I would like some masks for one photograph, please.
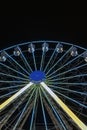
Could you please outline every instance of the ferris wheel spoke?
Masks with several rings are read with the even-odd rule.
[[[37,98],[38,94],[38,90],[37,88],[35,96],[33,109],[32,114],[30,125],[30,128],[28,129],[32,130],[34,119],[36,107]]]
[[[33,51],[32,53],[34,64],[35,70],[37,70],[36,62],[35,57],[35,55]]]
[[[9,74],[4,73],[0,73],[1,76],[5,76],[14,78],[23,80],[30,81],[28,79],[24,78],[23,78],[16,76]]]
[[[87,115],[84,114],[80,112],[80,109],[79,111],[75,109],[70,106],[69,107],[70,109],[80,115],[87,118]]]
[[[80,101],[74,100],[74,99],[67,96],[53,89],[54,92],[60,95],[73,102],[74,103],[78,104],[78,105],[87,109],[87,106],[79,102]]]
[[[12,71],[17,73],[18,74],[22,75],[24,77],[28,78],[28,76],[12,68],[2,63],[0,63],[0,65],[1,65],[6,68]]]
[[[11,117],[16,110],[17,108],[18,110],[18,108],[21,103],[17,104],[19,105],[13,107],[9,112],[5,114],[5,116],[1,121],[1,123],[0,128],[1,128],[6,124],[9,119],[10,117],[11,119]],[[16,105],[16,104],[15,103],[15,105]]]
[[[80,83],[75,83],[71,82],[73,83],[65,82],[49,82],[49,84],[60,85],[69,85],[74,86],[75,85],[80,86],[78,85],[82,86],[86,86],[87,84],[87,83],[79,82]]]
[[[87,129],[87,127],[75,114],[71,111],[67,105],[63,103],[63,102],[51,89],[43,82],[41,82],[41,84],[43,87],[48,93],[59,105],[68,115],[77,125],[77,126],[83,130]]]
[[[18,91],[19,90],[13,90],[12,92],[8,92],[8,93],[1,96],[0,95],[0,99],[4,99],[2,98],[8,97]]]
[[[24,116],[24,114],[27,110],[29,106],[29,104],[33,95],[34,95],[36,88],[35,88],[31,94],[27,102],[20,115],[13,129],[14,130],[18,129],[17,128]]]
[[[69,89],[63,87],[59,87],[55,85],[50,85],[48,86],[54,89],[58,89],[67,91],[73,93],[83,95],[87,96],[87,92],[82,92]]]
[[[28,73],[27,70],[22,67],[15,59],[8,54],[6,53],[9,59],[10,60],[11,60],[22,69],[25,73],[29,75],[29,71]]]
[[[83,55],[83,53],[81,53],[81,54],[69,61],[65,64],[61,66],[61,67],[57,69],[52,73],[50,74],[52,75],[56,73],[57,72],[71,63]],[[48,74],[47,72],[46,75]],[[48,72],[49,72],[49,71],[48,70]]]
[[[14,122],[18,117],[21,113],[21,111],[18,113],[17,113],[13,120],[10,120],[10,123],[7,124],[7,122],[5,126],[6,126],[5,130],[8,130],[9,128],[13,130],[13,125],[12,125]]]
[[[33,71],[26,58],[25,57],[25,56],[22,51],[21,52],[20,56],[25,65],[28,70],[28,72],[32,71],[31,72]]]
[[[70,47],[59,60],[52,66],[46,74],[47,76],[51,70],[57,65],[58,65],[58,64],[66,55],[67,54],[69,53],[72,48],[73,47]]]
[[[0,110],[2,110],[6,107],[16,99],[21,95],[28,89],[31,88],[29,87],[33,85],[33,83],[31,81],[30,83],[26,85],[26,86],[19,90],[19,91],[9,98],[4,102],[1,104],[0,105]]]
[[[79,74],[77,75],[66,77],[53,79],[49,79],[50,82],[50,80],[53,81],[58,81],[63,80],[76,78],[85,77],[87,76],[87,74]]]
[[[45,57],[45,53],[47,52],[43,51],[42,54],[40,66],[40,70],[43,70],[43,68]]]
[[[28,83],[24,81],[20,81],[14,80],[15,81],[7,80],[0,80],[0,83],[10,83],[8,84],[13,83]]]
[[[22,84],[20,85],[14,85],[12,86],[10,85],[11,86],[1,87],[0,90],[3,90],[1,91],[11,89],[20,88],[26,85],[27,84]]]
[[[22,129],[25,123],[31,112],[33,107],[33,102],[35,101],[32,101],[32,102],[29,106],[27,110],[24,114],[24,118],[23,118],[22,122],[19,127],[21,129],[19,130],[23,130]]]
[[[67,130],[67,129],[63,121],[60,117],[58,111],[57,112],[55,108],[52,104],[52,103],[48,97],[46,93],[43,89],[44,88],[41,88],[43,93],[44,93],[44,95],[46,98],[52,110],[56,116],[58,121],[61,125],[61,126],[59,126],[59,123],[58,126],[54,126],[56,127],[61,127],[62,126],[62,128],[61,129]]]
[[[56,50],[56,47],[52,54],[44,70],[45,73],[51,61],[52,60]]]
[[[60,76],[72,71],[76,70],[83,67],[86,67],[87,66],[87,63],[86,64],[79,65],[78,67],[75,67],[61,73],[53,75],[52,73],[46,77],[50,77],[51,78],[52,77],[52,78],[55,78],[56,76]],[[51,76],[52,74],[53,76]],[[51,76],[51,77],[50,76]]]
[[[42,98],[41,92],[39,88],[40,99],[41,103],[41,104],[43,115],[45,126],[45,130],[48,130],[47,123],[46,115],[45,112],[43,103]]]
[[[57,75],[55,76],[55,78],[53,77],[52,78],[48,78],[49,79],[49,81],[51,80],[51,81],[60,81],[60,80],[64,80],[64,79],[80,78],[80,77],[86,77],[87,76],[87,74],[79,74],[79,75],[68,76],[70,77],[56,78],[57,77]],[[55,78],[56,78],[56,79]]]
[[[52,127],[52,129],[56,129],[57,130],[59,128],[62,130],[63,129],[64,130],[64,128],[63,127],[66,127],[65,122],[63,121],[63,119],[61,119],[59,117],[60,114],[58,112],[55,108],[55,106],[53,107],[53,109],[51,107],[47,102],[46,100],[44,100],[44,105],[45,105],[46,109],[54,125],[54,127]],[[56,116],[56,114],[58,115]],[[58,116],[58,119],[57,116]],[[51,102],[51,101],[50,101]],[[52,103],[51,104],[52,104]],[[64,125],[65,125],[65,126]],[[65,129],[66,130],[66,129]]]
[[[0,129],[4,129],[2,128],[5,127],[4,130],[9,130],[7,129],[11,128],[12,121],[13,123],[16,118],[17,118],[18,114],[21,114],[19,113],[18,112],[14,118],[14,120],[11,120],[9,125],[8,121],[7,123],[6,121],[5,126],[2,124],[0,125]]]

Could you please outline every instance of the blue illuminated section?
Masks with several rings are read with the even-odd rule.
[[[30,74],[30,81],[34,83],[39,83],[45,80],[45,73],[42,71],[38,71],[40,70],[36,71],[35,71]]]

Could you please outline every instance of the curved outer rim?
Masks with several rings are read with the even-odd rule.
[[[60,43],[66,45],[71,45],[69,46],[74,45],[76,47],[85,51],[87,51],[87,49],[83,47],[69,43],[60,41],[56,41],[46,40],[41,40],[37,41],[25,42],[18,44],[16,44],[14,45],[1,50],[0,49],[0,53],[2,50],[5,51],[6,51],[13,48],[17,46],[21,46],[26,45],[31,43],[35,43],[33,44],[38,43],[45,43],[43,42],[51,43],[55,44],[59,42]]]

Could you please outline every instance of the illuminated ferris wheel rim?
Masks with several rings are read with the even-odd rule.
[[[51,43],[56,44],[60,43],[64,45],[74,46],[85,51],[87,51],[87,49],[81,46],[77,45],[73,43],[69,43],[60,41],[56,41],[46,40],[38,40],[40,41],[36,40],[38,41],[25,42],[16,44],[15,42],[15,45],[11,46],[1,50],[0,49],[0,53],[2,50],[4,51],[14,48],[18,46],[22,46],[27,45],[32,43],[32,44],[45,43],[45,42],[51,44]]]
[[[2,58],[1,57],[4,56],[5,56],[7,57],[4,57],[5,59],[6,60],[8,56],[5,55],[8,55],[6,54],[7,52],[5,51],[10,51],[12,49],[18,49],[13,51],[13,52],[18,50],[19,52],[17,53],[20,53],[24,51],[27,51],[27,50],[23,50],[23,47],[21,50],[21,47],[25,46],[29,46],[28,51],[29,51],[30,51],[29,48],[31,49],[31,52],[29,53],[33,53],[34,56],[34,51],[39,51],[37,50],[41,49],[41,48],[35,48],[35,44],[42,44],[42,48],[42,51],[46,53],[46,51],[50,51],[53,50],[58,53],[62,53],[64,51],[68,51],[67,49],[63,50],[64,47],[62,46],[68,46],[69,47],[70,46],[71,47],[69,51],[70,51],[71,52],[71,56],[75,56],[73,57],[77,56],[79,51],[77,49],[83,50],[85,52],[83,52],[80,54],[79,54],[81,58],[82,56],[87,63],[87,49],[83,47],[70,43],[60,41],[56,41],[44,40],[41,40],[37,41],[25,42],[14,45],[1,50],[0,51],[0,55],[1,53],[0,57],[0,62]],[[49,47],[50,44],[55,44],[55,48],[53,47]],[[14,53],[9,56],[11,56],[15,55],[16,56]],[[17,56],[19,55],[21,54],[17,54]]]

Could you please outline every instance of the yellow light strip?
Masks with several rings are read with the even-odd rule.
[[[64,104],[62,100],[50,89],[44,82],[39,83],[43,86],[43,87],[51,96],[59,105],[67,114],[77,125],[81,130],[87,130],[87,126],[73,113],[68,107],[68,106]]]
[[[22,94],[33,84],[31,81],[30,83],[26,85],[26,86],[21,89],[16,93],[4,102],[1,104],[0,105],[0,111],[10,104],[10,103]]]

